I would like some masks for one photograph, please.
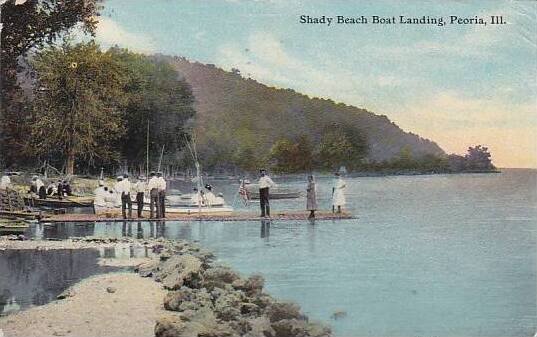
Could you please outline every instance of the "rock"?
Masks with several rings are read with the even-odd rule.
[[[191,297],[191,292],[184,290],[176,290],[178,291],[168,292],[166,295],[164,299],[164,308],[167,310],[176,311],[180,311],[180,305],[185,301],[189,301]]]
[[[181,316],[169,317],[165,317],[158,320],[155,327],[155,337],[173,337],[183,336],[188,337],[193,336],[216,337],[227,337],[238,336],[240,335],[225,322],[219,322],[216,318],[213,312],[209,309],[203,309],[198,311],[188,320],[184,320]]]
[[[164,305],[165,309],[173,311],[177,311],[181,312],[192,311],[198,310],[202,308],[212,308],[213,306],[210,294],[204,289],[192,289],[184,287],[179,290],[170,292],[165,296],[164,301]]]
[[[112,287],[107,287],[106,290],[108,293],[114,293],[116,292],[116,288]]]
[[[205,271],[203,277],[204,275],[203,287],[205,287],[209,290],[213,290],[215,288],[224,288],[226,284],[231,284],[235,281],[239,279],[239,275],[231,269],[227,267],[219,266],[210,268]]]
[[[202,261],[191,255],[182,255],[178,256],[176,255],[163,262],[159,269],[160,269],[156,274],[156,279],[161,281],[166,289],[172,290],[176,290],[180,288],[184,285],[193,288],[199,288],[203,279],[202,272]]]
[[[300,309],[298,305],[294,303],[288,302],[274,302],[266,308],[265,313],[271,322],[276,322],[285,319],[293,319],[302,320],[306,318],[305,316],[300,313]]]
[[[56,298],[60,300],[60,299],[64,299],[69,297],[73,297],[75,294],[73,290],[69,288],[69,289],[64,290],[63,292],[58,295],[57,296]]]
[[[135,267],[135,272],[139,272],[137,273],[142,277],[152,277],[155,271],[157,271],[159,266],[159,261],[155,260],[153,260],[146,262],[142,263]]]
[[[244,315],[259,315],[261,312],[261,308],[257,305],[253,303],[245,302],[243,303],[241,303],[240,310],[241,314]]]
[[[243,336],[248,337],[257,337],[261,336],[268,337],[275,337],[276,333],[272,327],[267,317],[264,316],[248,320],[249,331]]]
[[[331,330],[328,328],[315,323],[310,323],[306,321],[302,320],[292,319],[285,319],[272,323],[271,326],[275,332],[275,337],[327,337],[331,335]]]
[[[168,317],[163,317],[157,320],[154,331],[156,337],[173,337],[182,336],[182,332],[184,328],[184,322],[177,316],[170,316]]]
[[[255,304],[260,308],[263,309],[275,302],[273,298],[269,295],[267,294],[261,293],[259,294],[258,294],[252,298],[251,302]]]
[[[244,293],[234,290],[236,291],[226,292],[218,297],[214,303],[214,310],[217,318],[221,319],[225,321],[236,320],[240,319],[241,315],[241,303],[246,299]]]
[[[232,284],[233,288],[246,292],[249,296],[253,296],[257,294],[261,293],[264,285],[264,278],[260,275],[251,275],[247,280],[240,278],[235,280]]]
[[[335,311],[330,317],[331,319],[336,320],[343,318],[347,316],[347,314],[346,312],[342,310],[337,310],[339,311]]]

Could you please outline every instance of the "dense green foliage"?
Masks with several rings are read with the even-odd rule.
[[[102,166],[145,169],[147,149],[147,129],[149,125],[149,151],[151,164],[158,162],[161,148],[165,145],[169,164],[175,164],[189,131],[185,127],[186,123],[193,115],[193,98],[190,88],[167,63],[142,55],[115,48],[104,52],[93,42],[72,45],[67,41],[59,47],[52,46],[43,49],[34,55],[31,65],[36,77],[33,97],[28,140],[24,147],[29,155],[61,167],[65,161],[66,172],[71,175],[75,170],[75,159],[80,158],[78,169],[95,170]]]
[[[96,17],[99,13],[101,0],[72,0],[68,1],[52,0],[28,0],[21,4],[16,4],[14,0],[8,0],[1,3],[0,20],[2,24],[0,59],[0,77],[1,81],[0,92],[0,165],[10,166],[21,164],[30,159],[25,154],[24,147],[26,143],[21,141],[29,131],[27,127],[31,111],[27,96],[17,82],[17,77],[24,69],[27,54],[31,49],[41,48],[45,45],[54,41],[78,24],[81,29],[88,33],[93,33],[96,27],[97,21]]]
[[[146,162],[147,128],[149,124],[149,163],[157,163],[163,146],[166,155],[163,159],[163,164],[181,166],[182,153],[185,137],[189,137],[191,131],[187,129],[187,122],[195,113],[193,106],[194,99],[190,87],[185,81],[180,79],[177,72],[166,62],[157,60],[140,54],[136,54],[114,47],[110,51],[126,70],[127,80],[125,90],[128,100],[124,110],[126,132],[116,145],[121,150],[122,158],[126,161],[128,166],[136,168]]]
[[[80,157],[91,163],[95,157],[105,160],[118,159],[119,153],[112,148],[113,141],[121,136],[124,131],[122,119],[122,109],[125,104],[126,96],[124,89],[125,83],[125,70],[110,52],[102,52],[94,42],[72,45],[65,43],[59,47],[49,47],[36,54],[32,62],[33,68],[37,75],[37,81],[34,91],[33,112],[30,125],[30,137],[27,149],[37,156],[49,154],[66,154],[66,172],[73,175],[75,158]]]

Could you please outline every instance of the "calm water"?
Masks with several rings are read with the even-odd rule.
[[[266,279],[267,288],[274,296],[298,302],[311,318],[329,322],[338,336],[533,336],[537,329],[537,170],[507,170],[501,174],[370,177],[347,179],[347,196],[350,210],[358,216],[357,220],[306,222],[225,222],[157,223],[109,224],[42,226],[32,228],[33,235],[51,237],[102,235],[162,236],[197,240],[216,252],[220,260],[246,274],[260,271]],[[318,179],[320,205],[328,208],[332,180]],[[304,208],[305,199],[274,202],[273,209]],[[230,201],[238,186],[228,184],[220,186]],[[330,318],[335,311],[345,311],[347,316],[336,321]],[[286,183],[303,188],[305,182],[296,180]]]

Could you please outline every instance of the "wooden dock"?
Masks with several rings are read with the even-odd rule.
[[[301,211],[287,211],[276,213],[269,218],[261,218],[259,214],[253,213],[238,212],[222,214],[215,213],[209,214],[172,214],[168,215],[163,219],[149,219],[145,214],[143,219],[135,217],[128,219],[123,219],[120,214],[111,214],[107,215],[101,214],[68,214],[48,215],[41,219],[41,222],[48,222],[52,223],[61,222],[76,222],[80,223],[89,222],[119,222],[158,221],[258,221],[262,220],[285,221],[308,220],[309,212]],[[341,213],[321,212],[316,213],[315,221],[330,220],[335,220],[356,219],[352,214],[345,212]]]

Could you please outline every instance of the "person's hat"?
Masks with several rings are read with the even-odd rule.
[[[39,176],[35,175],[32,177],[32,180],[36,180],[38,177]]]
[[[259,171],[260,173],[265,172],[266,172],[266,169],[260,169]]]
[[[151,171],[150,174],[150,176],[155,176],[156,173],[153,171]]]
[[[121,176],[117,176],[116,180],[117,179],[119,181],[123,180],[123,177]]]
[[[128,178],[128,174],[124,174],[123,177],[124,178]]]

